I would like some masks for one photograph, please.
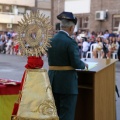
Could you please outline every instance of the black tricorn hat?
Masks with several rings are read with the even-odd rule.
[[[63,12],[61,13],[56,17],[60,20],[66,19],[72,21],[76,26],[77,20],[77,19],[73,14],[72,12]]]

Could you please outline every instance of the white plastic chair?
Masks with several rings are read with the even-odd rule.
[[[93,50],[96,45],[96,43],[92,44],[90,47],[90,51],[87,52],[86,57],[87,59],[90,54],[90,58],[93,58]]]
[[[118,57],[117,56],[117,52],[116,51],[112,53],[112,59],[117,59]]]

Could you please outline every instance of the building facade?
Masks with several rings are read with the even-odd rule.
[[[83,0],[65,0],[65,10],[71,11],[77,16],[78,20],[78,25],[77,27],[83,30],[98,31],[105,31],[106,29],[111,30],[115,31],[113,32],[118,32],[118,29],[120,29],[120,6],[120,1],[118,0]],[[74,10],[72,6],[75,6],[77,10],[77,11]],[[71,2],[75,2],[73,3],[71,4],[71,3]],[[77,7],[78,6],[80,7]]]
[[[91,31],[92,30],[104,30],[108,29],[109,30],[114,30],[112,31],[117,32],[119,27],[120,19],[120,1],[118,0],[91,0],[91,7],[90,18],[89,22]],[[99,21],[101,20],[95,20],[95,14],[96,16],[95,12],[98,11],[105,11],[107,14],[107,18],[103,20]],[[92,4],[93,3],[95,4]]]
[[[51,24],[53,20],[52,19],[52,15],[53,17],[52,12],[52,0],[36,0],[36,6],[37,10],[36,8],[37,12],[39,9],[39,12],[43,14],[47,17],[49,17]]]
[[[54,7],[53,12],[53,21],[54,29],[59,30],[59,25],[60,21],[57,19],[57,15],[64,11],[65,7],[65,0],[54,0],[53,7],[54,5],[53,9]]]
[[[16,30],[18,24],[18,20],[19,22],[23,16],[23,14],[29,13],[27,14],[29,14],[32,8],[35,7],[35,0],[0,0],[0,31],[6,30],[5,31],[9,30],[13,29],[11,30]]]
[[[45,14],[45,15],[50,17],[51,24],[53,25],[53,29],[58,29],[59,26],[57,26],[60,21],[58,20],[57,20],[56,16],[63,11],[69,11],[73,12],[78,19],[77,28],[78,29],[79,28],[83,30],[98,31],[103,31],[107,29],[116,32],[120,29],[120,5],[120,1],[118,0],[74,0],[25,0],[4,0],[6,1],[0,0],[0,30],[7,30],[11,29],[15,30],[18,24],[18,20],[19,22],[23,16],[23,14],[30,13],[31,10],[35,11],[39,10],[40,12]],[[101,19],[98,19],[100,17],[105,17]]]
[[[51,24],[52,24],[54,30],[55,28],[56,30],[56,24],[59,23],[59,22],[56,17],[58,14],[64,10],[64,6],[65,0],[4,0],[6,1],[0,0],[0,31],[16,30],[18,25],[18,21],[22,21],[21,20],[24,14],[28,13],[28,15],[31,11],[35,11],[39,10],[40,12],[41,13],[46,14],[44,15],[49,16]]]
[[[40,12],[45,14],[45,15],[50,17],[50,20],[54,30],[55,28],[56,30],[57,23],[59,23],[59,19],[58,21],[56,17],[60,12],[64,11],[65,6],[64,8],[65,3],[64,5],[65,1],[66,0],[36,0],[37,7],[36,5],[37,9],[37,10],[41,11]]]

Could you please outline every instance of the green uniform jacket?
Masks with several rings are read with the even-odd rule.
[[[76,69],[83,69],[85,68],[85,64],[80,60],[79,53],[79,49],[77,44],[75,40],[68,36],[65,32],[61,31],[55,35],[51,40],[51,45],[52,47],[48,49],[48,62],[49,66],[71,66]],[[65,70],[61,71],[55,70],[49,70],[48,73],[50,80],[53,92],[63,94],[78,94],[78,89],[77,72],[74,70]]]

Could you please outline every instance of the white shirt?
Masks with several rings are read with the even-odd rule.
[[[89,48],[90,45],[89,44],[87,41],[84,41],[83,44],[83,52],[87,52]]]
[[[10,38],[9,40],[6,44],[9,46],[13,45],[12,44],[12,40]]]
[[[78,35],[77,38],[79,40],[82,38]]]

